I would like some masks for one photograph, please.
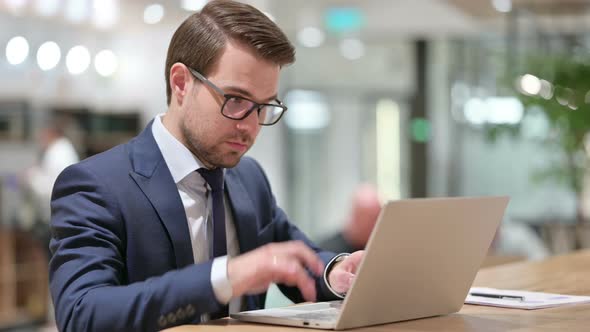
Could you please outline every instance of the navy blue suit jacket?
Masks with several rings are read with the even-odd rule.
[[[151,331],[177,325],[200,322],[200,314],[218,311],[221,307],[214,295],[210,280],[212,261],[194,265],[186,215],[176,186],[152,134],[150,124],[141,134],[129,142],[83,161],[64,170],[55,183],[52,198],[50,288],[55,306],[57,323],[60,331]],[[237,166],[226,171],[225,185],[234,219],[241,254],[268,243],[292,240],[301,240],[318,253],[325,264],[333,257],[333,253],[322,251],[310,242],[302,232],[289,222],[284,212],[277,206],[264,172],[253,159],[244,157]],[[245,297],[246,309],[258,309],[264,305],[266,294]],[[316,281],[318,300],[334,299],[320,276]],[[283,293],[296,303],[303,300],[297,288],[280,286]]]

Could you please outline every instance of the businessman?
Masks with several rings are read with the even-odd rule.
[[[297,302],[336,299],[343,296],[350,286],[363,252],[346,255],[323,251],[310,242],[277,205],[264,172],[254,160],[243,156],[253,144],[261,128],[278,122],[287,108],[277,97],[280,68],[294,62],[294,48],[280,29],[262,13],[253,7],[233,1],[211,1],[201,11],[191,16],[177,29],[169,45],[165,68],[168,110],[154,118],[140,135],[129,142],[67,168],[58,178],[52,196],[50,287],[56,311],[56,320],[61,331],[150,331],[222,317],[233,311],[262,308],[269,283],[277,283],[290,299]]]

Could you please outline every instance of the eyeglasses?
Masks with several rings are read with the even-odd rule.
[[[270,126],[278,122],[284,113],[288,109],[280,100],[276,99],[277,104],[261,104],[244,97],[225,93],[222,89],[218,87],[197,71],[187,66],[190,72],[198,79],[209,86],[218,93],[225,99],[221,108],[222,115],[233,120],[241,120],[247,118],[255,109],[258,114],[258,121],[260,125]]]

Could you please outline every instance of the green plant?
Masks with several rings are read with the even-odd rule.
[[[583,188],[583,182],[589,160],[586,150],[587,139],[590,132],[590,58],[574,58],[570,56],[537,56],[528,58],[522,72],[518,74],[511,75],[510,84],[516,91],[516,96],[524,104],[525,114],[532,109],[541,110],[548,121],[551,135],[543,144],[558,146],[564,156],[562,162],[554,164],[549,168],[540,170],[532,178],[536,180],[549,180],[556,181],[565,185],[580,198]],[[500,134],[509,133],[516,136],[520,131],[521,124],[515,125],[499,125],[488,127],[487,132],[489,138],[494,139]],[[577,216],[579,222],[583,222],[583,217],[578,203]]]

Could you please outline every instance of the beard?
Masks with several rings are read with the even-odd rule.
[[[208,165],[206,166],[226,168],[232,168],[238,164],[243,154],[247,152],[251,146],[250,142],[252,141],[247,134],[236,135],[220,141],[223,142],[227,140],[244,142],[248,145],[248,149],[242,153],[236,151],[232,151],[225,153],[221,151],[218,145],[212,144],[207,144],[191,131],[184,122],[181,125],[181,131],[188,148],[200,161]]]

